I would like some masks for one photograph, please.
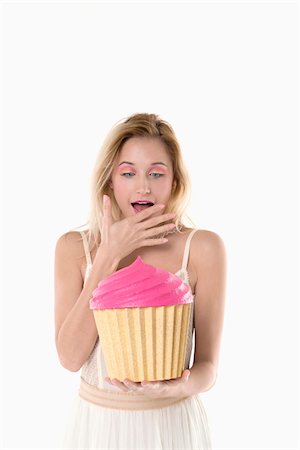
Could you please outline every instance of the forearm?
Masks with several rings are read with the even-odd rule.
[[[59,331],[56,345],[60,360],[63,366],[70,370],[75,371],[79,370],[90,354],[96,341],[98,334],[92,310],[89,307],[89,300],[91,299],[93,290],[96,288],[99,282],[117,270],[118,264],[118,260],[113,260],[104,256],[102,259],[94,262],[92,269],[79,297],[63,323]]]
[[[216,372],[214,367],[212,363],[208,362],[201,362],[199,363],[195,363],[190,369],[190,375],[188,379],[184,384],[179,386],[182,388],[182,395],[185,397],[194,395],[203,392],[208,391],[214,384],[216,380]]]

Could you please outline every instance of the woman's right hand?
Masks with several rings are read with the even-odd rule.
[[[154,227],[160,223],[174,218],[176,214],[172,213],[164,214],[153,217],[151,215],[160,211],[161,207],[157,204],[149,207],[139,212],[132,216],[123,219],[119,221],[114,221],[111,212],[111,202],[109,196],[103,195],[103,217],[101,233],[101,239],[100,248],[105,248],[108,253],[118,259],[121,260],[135,250],[141,247],[157,245],[167,242],[167,240],[160,238],[151,238],[151,237],[174,228],[175,223]],[[105,203],[105,196],[107,200]]]

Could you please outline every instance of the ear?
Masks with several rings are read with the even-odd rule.
[[[109,183],[109,186],[112,190],[113,188],[113,186],[111,180]]]

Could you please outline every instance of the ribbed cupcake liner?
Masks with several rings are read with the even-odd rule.
[[[145,381],[167,380],[181,377],[184,367],[186,353],[188,326],[190,318],[192,303],[165,306],[104,309],[94,309],[93,312],[109,377],[123,381],[126,378],[136,382]]]

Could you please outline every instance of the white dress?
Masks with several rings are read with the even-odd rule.
[[[212,450],[211,437],[206,412],[199,392],[198,394],[188,397],[172,405],[154,409],[140,410],[115,409],[110,407],[103,407],[86,400],[79,395],[75,397],[73,406],[68,417],[61,448],[68,449],[96,449],[115,450],[119,449],[130,450]],[[81,369],[81,378],[89,385],[110,391],[121,392],[119,388],[108,383],[103,379],[108,376],[100,343],[99,337],[88,359]],[[186,241],[181,269],[174,273],[189,285],[187,266],[191,238],[197,229],[190,232]],[[185,368],[190,368],[190,362],[192,354],[194,323],[194,304],[191,313],[187,341],[187,350],[185,364]],[[87,267],[84,282],[85,283],[90,271],[92,264],[86,236],[84,232],[80,232],[82,236],[87,263]]]

